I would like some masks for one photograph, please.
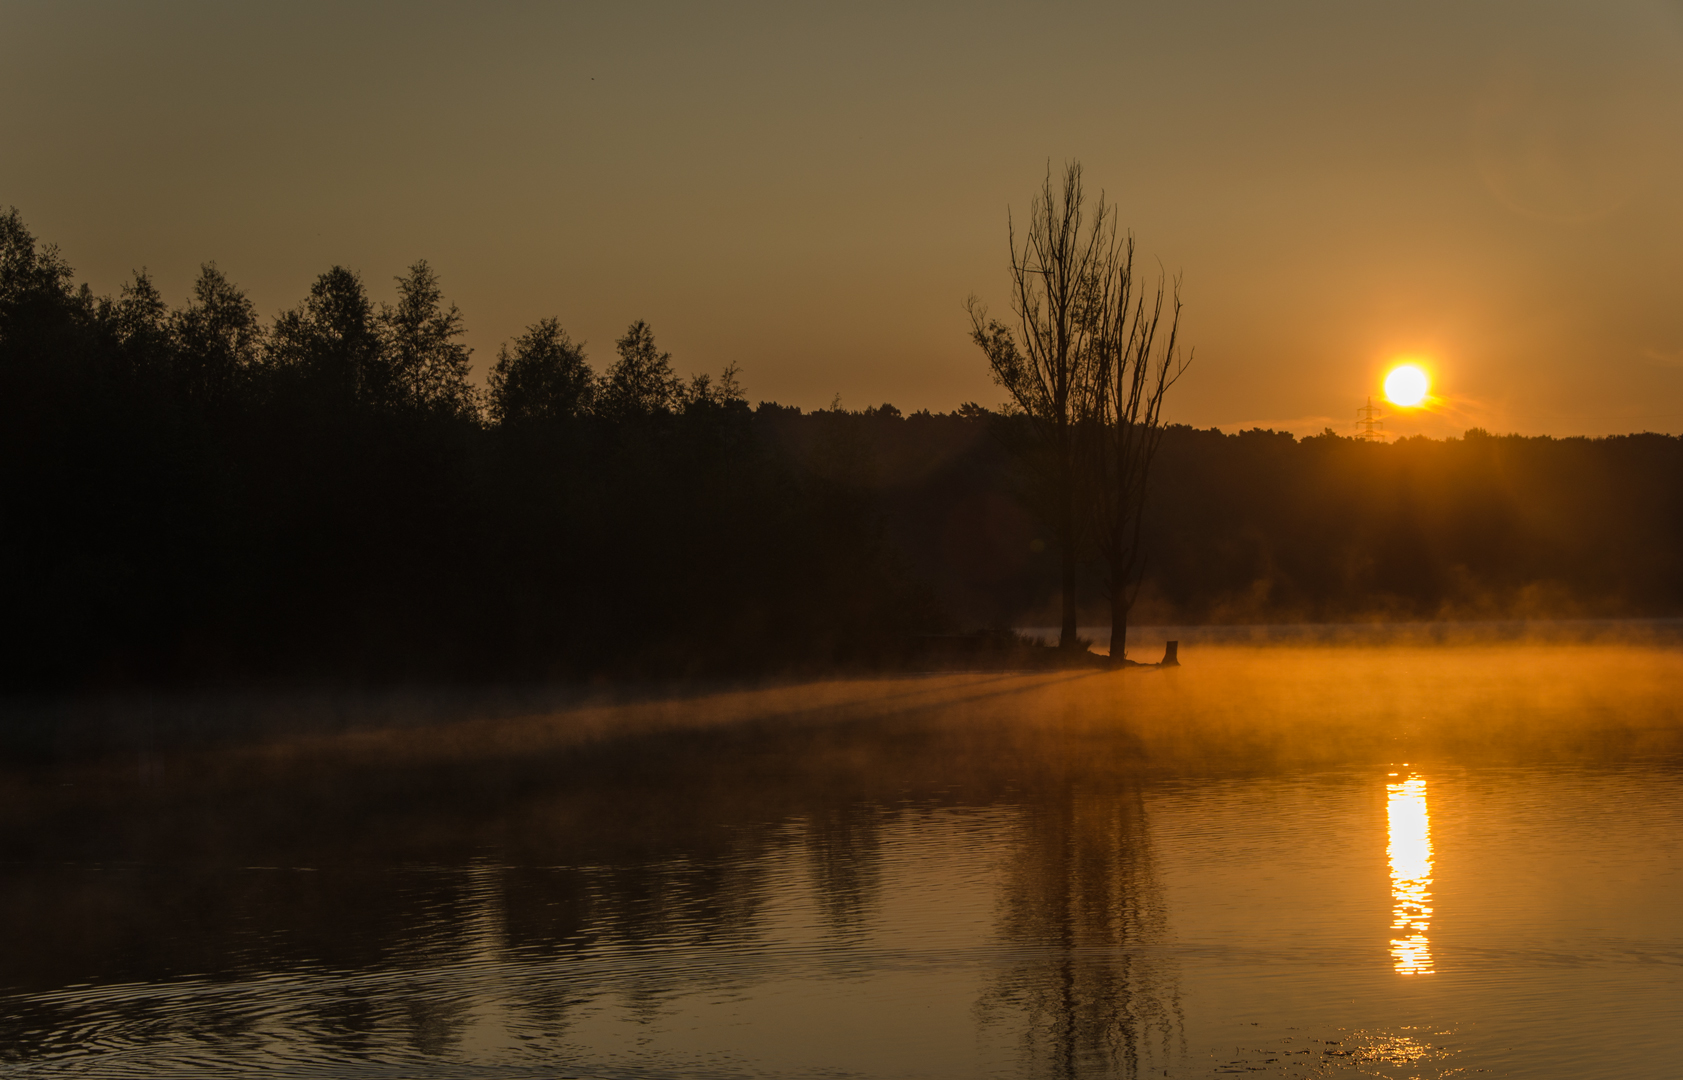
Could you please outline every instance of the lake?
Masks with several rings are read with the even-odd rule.
[[[1677,1076],[1683,1041],[1683,651],[1669,641],[1592,640],[1182,644],[1182,668],[1111,673],[975,673],[486,699],[216,700],[100,704],[105,725],[134,729],[96,754],[15,761],[0,800],[0,1059],[15,1076],[732,1077]],[[240,739],[198,738],[221,723]]]

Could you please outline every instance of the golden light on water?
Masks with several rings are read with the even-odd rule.
[[[1430,384],[1429,378],[1423,369],[1414,364],[1405,364],[1392,369],[1387,375],[1384,382],[1385,399],[1396,405],[1407,407],[1417,406],[1425,400]]]
[[[1391,953],[1397,972],[1409,975],[1434,973],[1427,931],[1431,915],[1432,853],[1426,783],[1422,777],[1412,777],[1387,785],[1388,800],[1389,852],[1393,899]]]

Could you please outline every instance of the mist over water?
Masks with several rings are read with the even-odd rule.
[[[941,675],[551,697],[365,700],[322,719],[323,702],[151,701],[151,742],[15,758],[0,796],[0,1055],[16,1075],[720,1076],[1504,1076],[1670,1076],[1683,1045],[1674,1023],[1682,970],[1683,709],[1683,651],[1652,625],[1554,636],[1410,634],[1331,645],[1182,643],[1182,669]],[[242,739],[195,737],[219,708]]]

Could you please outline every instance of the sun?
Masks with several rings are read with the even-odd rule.
[[[1429,386],[1428,376],[1420,367],[1410,364],[1396,367],[1387,374],[1384,383],[1384,392],[1387,400],[1396,405],[1410,407],[1418,405],[1425,400]]]

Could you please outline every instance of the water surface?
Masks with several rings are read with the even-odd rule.
[[[244,745],[139,747],[93,762],[13,769],[0,807],[6,887],[0,895],[0,1048],[8,1075],[657,1076],[1672,1076],[1683,1049],[1683,860],[1675,647],[1554,644],[1543,646],[1193,649],[1181,671],[908,677],[609,699],[550,708],[264,737]]]

